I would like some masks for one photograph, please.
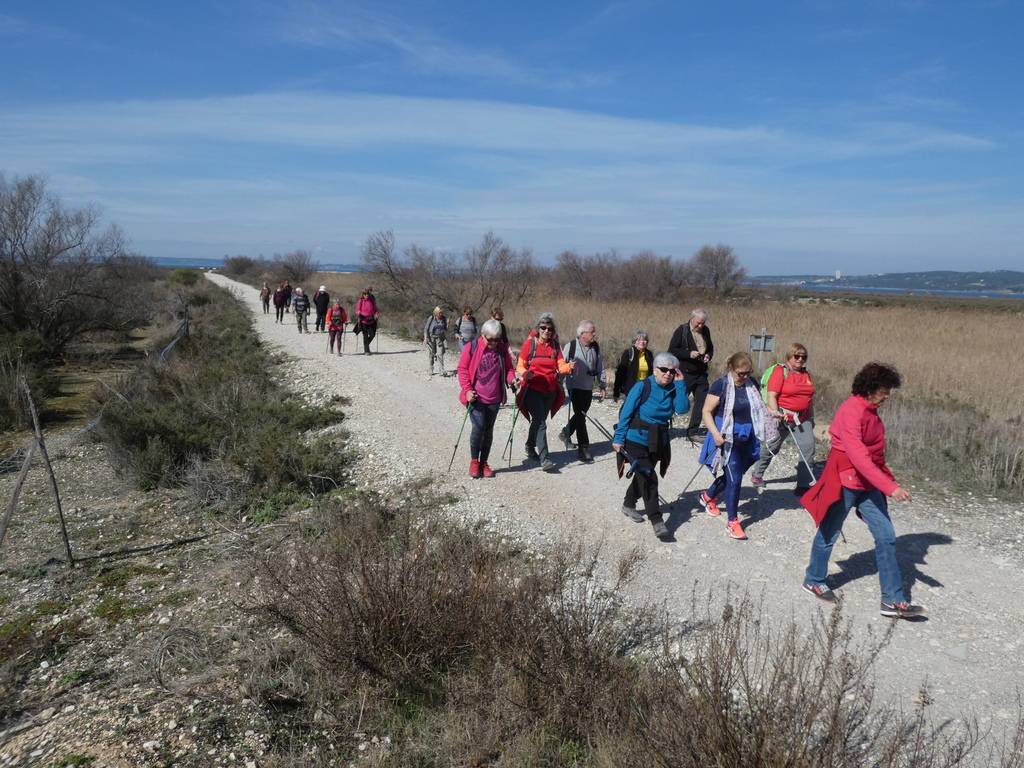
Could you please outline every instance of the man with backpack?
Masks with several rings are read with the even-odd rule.
[[[442,307],[436,306],[424,324],[423,335],[423,340],[428,352],[430,376],[435,375],[435,361],[439,360],[442,376],[447,376],[444,361],[446,353],[446,337],[448,326],[448,322]]]
[[[302,287],[295,288],[295,294],[292,300],[292,304],[295,310],[298,331],[300,334],[304,332],[309,334],[307,318],[310,310],[310,300],[305,294]]]
[[[330,300],[330,296],[324,285],[321,285],[317,291],[313,295],[312,302],[316,309],[316,317],[315,330],[318,332],[326,332],[326,317],[328,309],[331,305]]]
[[[691,312],[689,321],[675,329],[667,350],[678,359],[687,391],[693,394],[693,401],[687,433],[687,437],[702,436],[707,433],[706,428],[700,427],[702,410],[709,386],[708,371],[710,362],[715,352],[710,331],[707,326],[708,313],[703,308],[696,308]]]
[[[593,463],[593,458],[589,450],[590,444],[586,420],[593,398],[594,384],[598,385],[601,399],[607,395],[606,376],[602,354],[596,338],[596,329],[593,321],[585,320],[578,325],[576,336],[562,349],[565,362],[573,366],[572,371],[565,379],[572,413],[568,423],[559,436],[568,451],[574,447],[571,438],[576,434],[578,458],[585,463]]]

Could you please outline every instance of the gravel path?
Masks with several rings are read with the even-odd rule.
[[[608,442],[594,444],[596,464],[587,466],[574,461],[575,452],[553,452],[558,469],[550,475],[523,463],[524,421],[519,420],[511,469],[499,458],[512,418],[511,408],[499,414],[492,463],[500,472],[492,481],[468,478],[468,428],[451,474],[446,470],[462,417],[455,378],[428,377],[426,353],[417,345],[381,334],[378,355],[351,354],[357,347],[349,336],[345,357],[327,356],[325,334],[298,335],[291,315],[279,326],[272,315],[263,315],[256,290],[213,273],[209,279],[234,291],[252,310],[261,339],[293,356],[298,386],[349,397],[346,424],[365,460],[359,473],[367,484],[393,483],[428,475],[460,499],[459,511],[526,538],[535,545],[565,537],[604,541],[609,558],[638,546],[648,555],[637,596],[665,604],[673,615],[687,616],[692,590],[723,592],[733,584],[762,597],[771,616],[809,625],[819,605],[799,588],[814,527],[791,493],[793,461],[785,454],[774,462],[767,490],[761,495],[745,488],[740,513],[751,539],[743,543],[728,539],[723,520],[705,516],[697,502],[698,488],[679,494],[696,470],[697,449],[682,440],[675,440],[672,466],[661,486],[677,541],[661,544],[646,524],[631,523],[619,512],[626,481],[617,480]],[[893,505],[901,564],[915,600],[929,607],[928,622],[900,622],[877,667],[880,690],[910,704],[927,681],[937,717],[955,717],[970,709],[997,733],[1016,716],[1017,689],[1024,689],[1024,675],[1015,660],[1023,649],[1024,608],[1012,598],[1022,572],[1020,508],[976,498],[929,497],[920,492],[913,503]],[[869,531],[852,514],[830,565],[830,580],[843,596],[847,614],[860,629],[883,633],[891,621],[878,616],[879,588]],[[591,415],[610,428],[617,412],[611,403],[596,404]],[[565,423],[564,411],[548,429],[551,436]],[[450,353],[446,364],[453,370],[456,358]]]

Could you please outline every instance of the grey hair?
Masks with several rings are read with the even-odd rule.
[[[690,316],[691,319],[698,318],[704,319],[706,321],[708,318],[708,314],[706,310],[702,308],[696,308],[691,311]]]
[[[577,327],[576,332],[577,336],[581,335],[585,330],[587,326],[592,326],[596,327],[593,321],[587,320],[582,320]]]
[[[482,324],[481,329],[481,335],[486,339],[495,338],[501,339],[501,323],[494,319],[489,319]]]
[[[679,367],[679,359],[674,355],[667,352],[661,352],[654,357],[653,364],[655,368],[662,367],[671,368],[675,369]]]
[[[553,315],[549,312],[542,312],[539,316],[535,325],[536,328],[543,324],[549,324],[553,328],[558,329],[554,319]]]
[[[649,335],[647,331],[641,330],[637,330],[633,336],[633,341],[634,343],[641,338],[649,342]]]

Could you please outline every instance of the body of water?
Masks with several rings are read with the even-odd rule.
[[[223,258],[175,258],[163,257],[153,259],[157,266],[165,268],[210,269],[220,269],[223,265]],[[333,272],[360,272],[365,271],[362,265],[338,263],[330,263],[320,262],[320,271]]]
[[[871,294],[933,296],[963,298],[1021,299],[1024,299],[1024,293],[974,290],[947,290],[916,288],[869,287],[836,285],[824,283],[804,283],[795,286],[800,289],[819,292],[847,292]]]

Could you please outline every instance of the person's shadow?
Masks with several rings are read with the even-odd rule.
[[[771,517],[780,510],[792,510],[800,507],[799,501],[790,488],[782,489],[764,490],[759,493],[755,490],[753,496],[741,502],[738,510],[745,530]]]
[[[903,580],[903,585],[909,601],[913,586],[919,581],[933,588],[940,588],[944,586],[941,582],[923,572],[919,566],[926,564],[926,556],[930,546],[951,544],[954,540],[948,534],[933,532],[899,535],[896,544],[897,557]],[[873,548],[855,553],[849,557],[835,563],[840,569],[839,574],[831,574],[828,578],[829,584],[833,589],[837,589],[857,579],[877,574],[878,570]]]

